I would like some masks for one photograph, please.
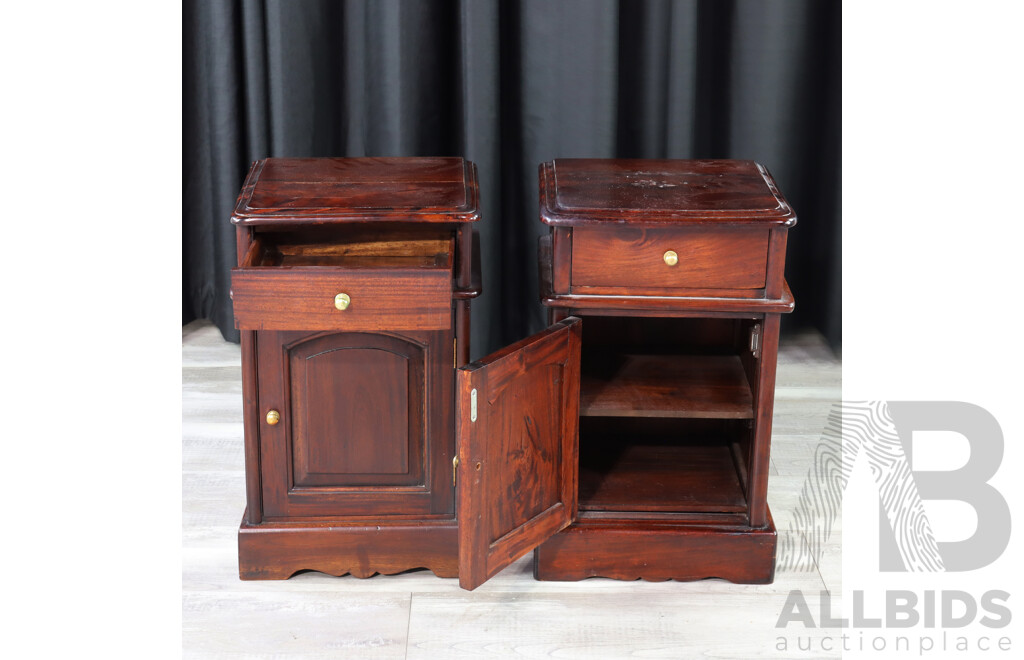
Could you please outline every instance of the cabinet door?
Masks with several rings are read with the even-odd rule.
[[[576,517],[578,493],[578,423],[581,320],[570,317],[527,339],[457,371],[457,422],[458,442],[457,517],[459,521],[459,566],[460,586],[473,589],[573,521]]]
[[[262,492],[266,517],[340,517],[451,514],[453,510],[450,477],[452,364],[450,331],[397,334],[348,332],[307,333],[261,331],[257,333]],[[279,412],[278,422],[271,425],[265,417],[272,409]]]

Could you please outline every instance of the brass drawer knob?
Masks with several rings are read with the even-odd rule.
[[[678,262],[678,256],[675,251],[669,250],[664,253],[663,258],[664,262],[669,266],[675,266]]]
[[[349,295],[345,293],[340,293],[335,296],[334,303],[335,307],[339,310],[343,311],[347,309],[351,303],[351,299]]]
[[[276,410],[271,409],[267,414],[266,417],[267,424],[272,426],[278,424],[280,417],[280,413]]]

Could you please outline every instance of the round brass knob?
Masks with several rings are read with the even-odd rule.
[[[334,304],[337,309],[343,311],[347,309],[351,303],[351,299],[349,295],[345,293],[340,293],[336,295],[334,300]]]
[[[678,256],[675,251],[669,250],[664,253],[663,258],[664,262],[669,266],[675,266],[678,262]]]
[[[280,417],[280,413],[276,410],[271,409],[267,414],[266,419],[267,423],[272,426],[278,424]]]

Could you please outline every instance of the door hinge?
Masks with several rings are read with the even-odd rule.
[[[750,334],[750,348],[752,355],[755,359],[760,357],[761,331],[761,324],[757,323],[752,326]]]
[[[455,456],[452,461],[453,467],[453,487],[457,486],[456,485],[457,472],[457,468],[459,464],[459,460],[458,456]]]
[[[471,422],[475,422],[477,419],[477,391],[475,388],[471,390],[470,397],[470,418]]]

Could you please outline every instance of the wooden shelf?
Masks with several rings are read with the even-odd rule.
[[[729,445],[719,438],[675,441],[617,441],[613,437],[581,438],[581,456],[579,490],[579,506],[581,511],[684,512],[746,512],[747,504]]]
[[[752,395],[741,361],[737,355],[646,355],[624,354],[595,360],[584,365],[581,386],[581,416],[750,419],[754,416]]]

